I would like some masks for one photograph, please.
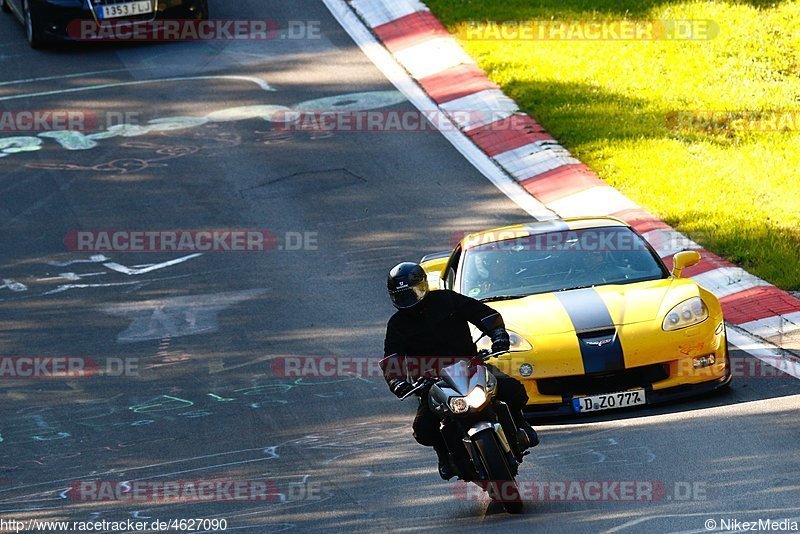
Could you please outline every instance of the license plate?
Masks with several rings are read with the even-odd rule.
[[[633,406],[646,404],[645,389],[637,389],[621,392],[595,395],[576,398],[573,399],[573,406],[576,413],[599,411]]]
[[[98,17],[100,19],[105,19],[121,17],[127,17],[150,13],[154,11],[150,0],[142,0],[140,1],[102,6],[99,6]]]

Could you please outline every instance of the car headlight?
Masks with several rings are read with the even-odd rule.
[[[694,297],[682,302],[671,309],[667,314],[662,324],[663,331],[670,331],[684,328],[698,324],[708,318],[709,314],[707,307],[700,297]]]
[[[482,387],[477,387],[471,391],[465,398],[467,405],[472,408],[477,409],[481,407],[486,403],[487,399],[486,393]]]
[[[513,331],[507,329],[510,340],[510,351],[527,351],[532,350],[532,346],[525,338]],[[491,351],[492,345],[492,340],[487,336],[483,336],[476,344],[479,351],[484,350]]]

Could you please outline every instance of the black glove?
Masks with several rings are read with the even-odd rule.
[[[489,335],[492,340],[492,353],[508,351],[510,348],[510,338],[508,332],[503,328],[499,328],[492,331]]]
[[[407,381],[399,378],[395,378],[387,382],[391,392],[399,398],[403,397],[407,394],[413,389],[413,385]]]

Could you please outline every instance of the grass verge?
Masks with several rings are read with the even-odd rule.
[[[800,3],[775,1],[617,1],[425,0],[430,8],[497,84],[525,110],[608,183],[712,251],[784,289],[800,289]],[[646,25],[644,21],[710,21],[714,31],[697,39],[615,39],[594,40],[590,25],[579,23],[622,20]],[[565,33],[549,33],[550,39],[499,38],[474,21],[506,21],[501,28],[507,37],[521,34],[514,21],[548,21],[567,21]]]

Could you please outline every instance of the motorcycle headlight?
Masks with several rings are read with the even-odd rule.
[[[485,391],[480,387],[475,387],[465,398],[466,404],[470,407],[476,409],[481,408],[485,404],[487,400],[487,396]]]
[[[467,412],[469,408],[467,402],[464,397],[454,397],[449,400],[449,406],[451,411],[455,414],[459,414]]]
[[[510,351],[527,351],[532,350],[532,346],[525,338],[513,331],[508,330],[510,341]],[[484,350],[491,351],[492,341],[488,336],[483,336],[476,344],[479,351]]]
[[[672,308],[666,316],[662,324],[663,331],[671,331],[684,328],[698,324],[708,318],[709,314],[707,307],[700,297],[694,297],[683,302]]]

